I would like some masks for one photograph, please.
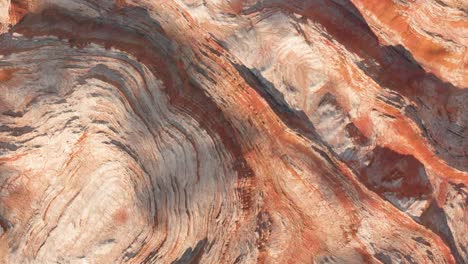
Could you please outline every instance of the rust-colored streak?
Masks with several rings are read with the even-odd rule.
[[[18,69],[4,69],[0,70],[0,82],[6,82],[12,79],[14,74],[17,70]]]
[[[15,25],[16,24],[28,13],[29,9],[29,5],[28,1],[22,0],[11,0],[9,10],[9,21],[11,25]]]

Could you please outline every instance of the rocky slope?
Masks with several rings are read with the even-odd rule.
[[[402,0],[73,0],[0,0],[0,213],[0,263],[438,263],[468,263],[468,163],[467,159],[468,85],[468,6],[465,1],[451,0],[406,1]]]

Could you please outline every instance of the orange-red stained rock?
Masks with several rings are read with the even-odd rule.
[[[457,0],[415,1],[216,0],[118,1],[71,0],[0,1],[0,263],[467,263],[467,186],[467,42],[466,3]]]

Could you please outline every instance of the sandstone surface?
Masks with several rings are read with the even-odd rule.
[[[461,0],[56,0],[0,0],[0,263],[412,263],[468,263],[468,50],[468,2]]]

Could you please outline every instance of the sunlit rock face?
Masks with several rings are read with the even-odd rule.
[[[468,263],[468,143],[467,139],[468,103],[468,6],[466,1],[342,0],[108,0],[0,0],[0,263],[438,263]]]

